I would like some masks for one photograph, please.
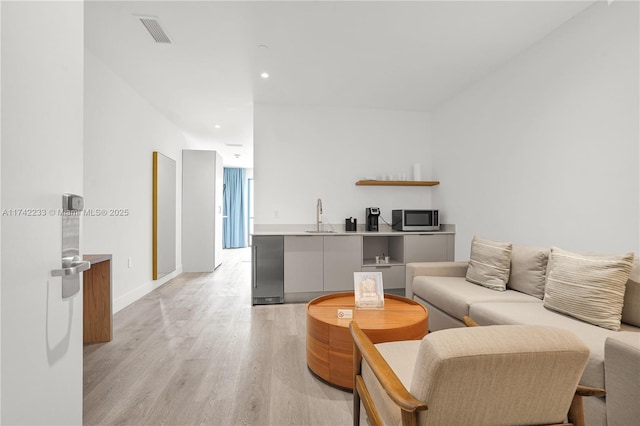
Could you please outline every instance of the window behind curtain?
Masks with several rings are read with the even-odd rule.
[[[247,236],[246,223],[246,208],[245,204],[246,180],[246,170],[242,168],[224,168],[223,187],[223,248],[235,248],[246,247]]]

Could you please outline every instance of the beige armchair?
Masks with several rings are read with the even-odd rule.
[[[447,329],[431,333],[421,340],[384,343],[373,345],[354,320],[350,326],[354,342],[354,425],[359,425],[361,401],[372,425],[377,425],[516,425],[583,424],[581,397],[573,398],[589,355],[589,349],[570,332],[552,327],[511,325]],[[580,389],[581,393],[588,395],[599,394],[600,390]]]

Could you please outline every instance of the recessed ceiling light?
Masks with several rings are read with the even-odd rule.
[[[266,79],[270,78],[269,77],[269,74],[267,72],[263,72],[260,74],[261,78]]]
[[[220,129],[222,127],[218,124],[217,123],[214,127],[217,129]]]

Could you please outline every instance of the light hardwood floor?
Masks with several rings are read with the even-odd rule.
[[[185,273],[114,315],[114,338],[110,343],[86,345],[84,349],[84,425],[352,425],[352,395],[322,383],[308,371],[305,358],[305,304],[289,304],[252,307],[250,303],[250,249],[245,249],[224,250],[223,264],[213,273]]]

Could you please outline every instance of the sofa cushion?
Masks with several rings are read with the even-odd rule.
[[[510,275],[507,287],[536,297],[543,300],[548,259],[550,250],[545,248],[513,244],[512,248],[511,259]]]
[[[580,383],[584,385],[601,388],[605,387],[604,374],[604,350],[606,337],[617,336],[618,332],[594,326],[585,322],[579,321],[569,316],[546,309],[542,303],[491,303],[477,303],[472,305],[469,310],[469,316],[481,325],[530,324],[553,326],[569,330],[578,336],[589,348],[591,354]],[[621,331],[634,331],[640,333],[640,328],[622,324]]]
[[[505,291],[510,269],[512,244],[508,242],[498,242],[474,236],[472,241],[469,265],[466,276],[467,281],[495,290]]]
[[[630,277],[626,284],[623,309],[622,312],[622,322],[640,327],[640,258],[634,258],[634,266],[631,272]]]
[[[640,358],[640,333],[630,333],[620,332],[615,336],[607,338],[605,344],[605,379],[607,395],[606,411],[609,425],[630,425],[637,424],[640,417],[640,379],[640,366],[638,362]]]
[[[472,303],[483,302],[501,301],[508,302],[524,302],[541,303],[540,300],[532,296],[513,290],[508,290],[503,292],[499,292],[468,282],[463,278],[459,277],[451,277],[417,276],[413,282],[413,293],[420,298],[427,301],[444,312],[460,320],[464,316],[469,314],[469,307]]]
[[[405,388],[410,389],[412,377],[421,342],[421,340],[413,340],[409,341],[401,341],[382,343],[374,345],[399,378]],[[393,425],[397,425],[401,424],[401,412],[393,402],[375,377],[368,363],[363,358],[361,374],[373,401],[383,421],[383,424]]]
[[[549,268],[545,287],[544,306],[598,326],[617,331],[620,327],[625,289],[631,271],[634,254],[630,253],[623,255],[584,254],[562,250],[552,246],[549,261]]]

